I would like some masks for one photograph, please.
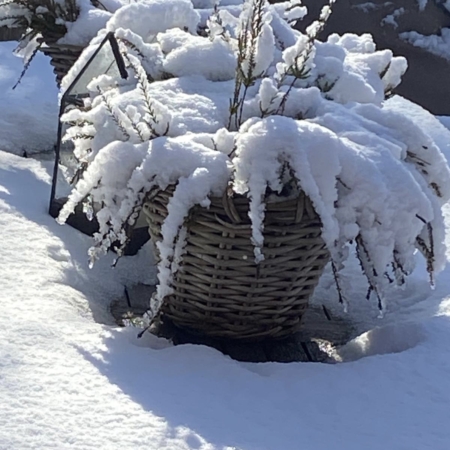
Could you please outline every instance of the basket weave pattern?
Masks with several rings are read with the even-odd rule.
[[[84,48],[84,47],[73,45],[58,44],[56,40],[60,37],[46,37],[39,40],[46,45],[40,48],[40,51],[51,58],[50,64],[54,67],[53,71],[56,77],[57,85],[60,86],[62,80],[80,56]]]
[[[187,237],[184,255],[180,268],[174,276],[174,294],[164,300],[163,312],[176,326],[217,338],[252,340],[267,338],[280,338],[290,335],[299,329],[301,319],[329,257],[321,236],[321,223],[308,197],[302,193],[296,198],[287,200],[267,201],[264,225],[264,260],[257,265],[254,260],[254,247],[251,241],[251,224],[248,214],[249,204],[248,199],[240,196],[219,198],[212,197],[209,210],[198,206],[192,209],[186,223]],[[143,209],[148,221],[150,234],[153,242],[161,240],[161,226],[167,214],[167,205],[175,188],[170,187],[164,191],[159,190],[148,197]]]

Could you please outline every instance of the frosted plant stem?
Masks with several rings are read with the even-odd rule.
[[[255,74],[256,62],[256,52],[257,42],[262,30],[264,9],[266,5],[266,0],[252,0],[251,13],[241,30],[238,37],[238,57],[234,95],[233,99],[230,103],[230,115],[228,125],[229,130],[234,116],[235,120],[235,128],[238,130],[242,122],[244,104],[248,92],[248,88],[253,85],[262,74]],[[248,67],[246,71],[243,64],[247,63]],[[242,85],[244,89],[241,96]]]
[[[332,12],[332,7],[336,0],[329,0],[328,4],[322,8],[319,19],[308,27],[307,33],[308,39],[302,52],[296,57],[293,65],[289,66],[279,81],[279,87],[287,75],[293,75],[294,77],[287,90],[283,95],[280,104],[274,114],[278,114],[283,115],[286,103],[290,93],[297,80],[307,77],[309,74],[309,70],[305,69],[305,65],[313,52],[314,48],[314,44],[317,37],[323,30]]]
[[[126,139],[129,140],[131,136],[130,135],[123,124],[121,122],[117,114],[116,113],[116,109],[111,103],[105,94],[104,94],[99,86],[97,86],[97,89],[101,98],[107,109],[111,117],[118,128]]]
[[[11,89],[15,90],[22,80],[29,68],[32,62],[37,54],[41,48],[43,44],[44,43],[39,43],[33,51],[31,55],[28,59],[17,81]]]

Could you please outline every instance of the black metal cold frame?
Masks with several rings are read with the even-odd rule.
[[[61,120],[67,106],[72,105],[78,106],[83,104],[82,99],[90,95],[87,93],[80,95],[72,95],[72,92],[104,46],[109,44],[113,54],[115,63],[122,79],[128,79],[128,73],[113,32],[109,32],[105,37],[93,54],[61,97],[58,120],[57,141],[55,148],[55,158],[49,206],[49,214],[56,219],[67,198],[56,198],[56,191],[58,176],[58,170],[60,162],[63,127]],[[88,235],[93,235],[98,229],[98,223],[96,219],[90,220],[86,217],[81,208],[77,208],[74,213],[68,218],[67,223],[71,226]],[[133,231],[131,239],[124,252],[127,255],[132,255],[136,253],[149,238],[147,229],[138,229]]]

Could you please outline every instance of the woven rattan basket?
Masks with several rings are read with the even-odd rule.
[[[40,42],[46,44],[40,48],[41,52],[50,57],[51,59],[50,63],[53,67],[56,78],[57,85],[60,86],[62,80],[80,56],[84,48],[80,46],[60,44],[57,43],[58,37],[46,37],[40,38]]]
[[[279,198],[274,201],[267,200],[264,227],[264,260],[257,265],[254,260],[254,247],[251,241],[251,224],[248,214],[249,200],[241,196],[217,198],[213,197],[209,209],[198,206],[193,208],[186,223],[187,235],[185,251],[180,268],[174,276],[174,294],[164,300],[163,315],[179,327],[215,338],[250,340],[285,337],[299,330],[302,317],[329,257],[321,236],[321,223],[308,197],[301,193],[297,198],[285,200]],[[145,203],[143,211],[147,218],[152,242],[161,240],[161,226],[167,214],[167,206],[175,187],[170,187],[164,191],[153,191]]]

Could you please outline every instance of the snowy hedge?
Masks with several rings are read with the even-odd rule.
[[[430,279],[445,264],[444,229],[441,206],[450,196],[450,171],[437,145],[405,116],[382,108],[384,99],[400,81],[407,62],[388,50],[377,51],[370,35],[331,35],[325,43],[315,39],[329,16],[333,2],[323,8],[320,18],[303,35],[289,25],[305,15],[305,8],[292,0],[270,6],[265,0],[230,1],[212,10],[213,1],[151,0],[119,8],[63,82],[66,87],[107,31],[115,31],[130,75],[127,82],[102,75],[90,83],[91,96],[83,108],[72,110],[63,119],[71,125],[65,137],[75,143],[75,156],[80,160],[79,180],[60,216],[62,223],[81,201],[88,213],[95,209],[101,227],[90,253],[92,262],[108,249],[113,241],[127,242],[127,229],[135,223],[147,193],[156,187],[161,189],[177,184],[169,206],[169,215],[163,226],[163,241],[158,244],[161,255],[157,308],[164,296],[171,292],[171,269],[180,255],[180,233],[187,214],[194,205],[209,206],[209,196],[220,196],[229,185],[234,193],[249,197],[256,262],[264,259],[264,205],[268,191],[280,194],[287,185],[291,196],[302,189],[310,198],[323,223],[323,236],[330,253],[341,300],[345,301],[345,284],[340,274],[353,243],[372,292],[383,309],[386,286],[392,283],[402,284],[414,268],[416,248],[426,257]],[[205,33],[200,27],[205,14],[193,7],[204,7],[209,16]]]

